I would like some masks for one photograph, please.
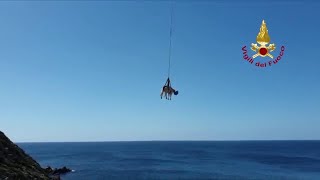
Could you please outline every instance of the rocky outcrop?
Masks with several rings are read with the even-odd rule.
[[[68,168],[65,167],[61,168],[56,168],[54,169],[49,166],[46,168],[45,169],[46,173],[53,176],[62,175],[67,173],[72,172],[72,170]]]
[[[65,167],[61,169],[55,169],[49,172],[45,169],[44,169],[34,160],[21,149],[17,145],[10,141],[10,139],[6,137],[4,133],[0,131],[0,180],[32,180],[34,179],[41,180],[60,179],[59,175],[71,170]]]

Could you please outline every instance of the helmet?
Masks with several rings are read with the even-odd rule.
[[[174,95],[178,95],[178,91],[176,91],[175,90]]]

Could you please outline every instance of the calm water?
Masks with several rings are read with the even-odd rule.
[[[48,166],[58,167],[67,166],[76,171],[63,177],[64,180],[83,180],[118,179],[269,179],[320,179],[320,141],[256,141],[196,142],[182,141],[180,142],[112,142],[90,143],[25,143],[19,144],[25,151],[39,161],[42,166]]]

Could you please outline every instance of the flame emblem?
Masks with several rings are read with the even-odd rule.
[[[254,56],[253,54],[253,58],[255,58],[258,56],[259,56],[263,57],[268,56],[271,58],[273,58],[273,56],[269,53],[275,50],[275,44],[269,44],[268,46],[266,45],[270,42],[270,38],[269,36],[267,27],[265,22],[263,19],[260,29],[260,31],[257,36],[256,40],[257,42],[260,46],[259,46],[256,44],[252,43],[251,45],[251,49],[257,53]]]

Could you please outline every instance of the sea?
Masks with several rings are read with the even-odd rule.
[[[309,179],[320,180],[320,141],[140,141],[135,142],[91,142],[59,143],[17,143],[21,148],[39,162],[41,166],[61,167],[65,166],[75,171],[61,177],[64,180],[78,180],[141,179],[151,180],[156,179],[226,179],[235,180],[264,179],[268,180],[279,179]]]

